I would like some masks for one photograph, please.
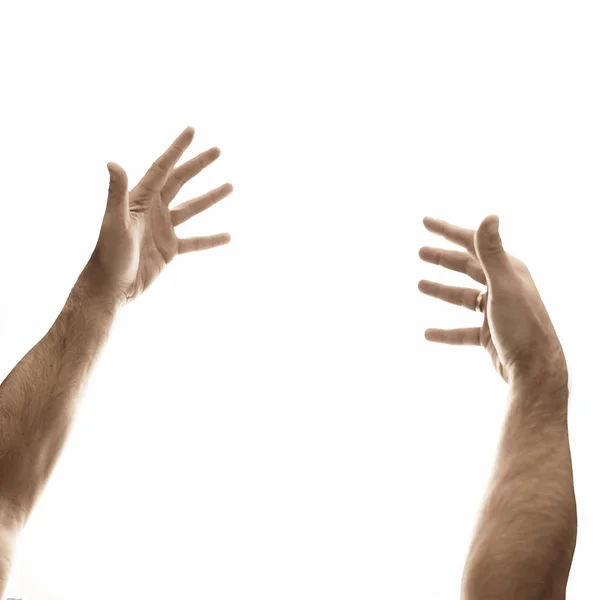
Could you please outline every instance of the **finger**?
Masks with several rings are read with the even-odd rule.
[[[486,285],[486,279],[484,271],[480,263],[466,252],[462,252],[428,247],[422,247],[419,251],[420,258],[426,262],[444,267],[450,270],[463,273],[467,275],[479,283]]]
[[[174,227],[186,221],[192,217],[207,209],[230,194],[233,190],[233,187],[229,182],[199,197],[183,203],[170,211],[172,222]]]
[[[170,204],[183,185],[220,157],[221,152],[218,147],[214,147],[205,151],[173,170],[167,180],[162,191],[162,200],[168,205]]]
[[[475,231],[470,229],[462,228],[444,221],[424,216],[423,223],[428,231],[438,234],[446,239],[467,249],[470,254],[476,256],[474,244],[474,237]]]
[[[129,213],[128,198],[128,177],[124,169],[114,162],[109,162],[107,165],[110,179],[105,218],[110,219],[114,222],[124,225],[127,223],[127,218]]]
[[[162,189],[169,175],[177,162],[188,147],[193,139],[195,131],[193,127],[187,127],[177,138],[173,143],[153,164],[138,184],[139,187],[151,192],[156,192]]]
[[[443,285],[439,283],[433,282],[426,280],[421,280],[418,284],[418,289],[423,293],[427,295],[471,310],[476,311],[477,301],[480,291],[470,288]]]
[[[182,254],[202,250],[208,249],[226,244],[230,242],[231,238],[230,234],[226,233],[222,233],[216,235],[200,237],[195,237],[183,239],[178,239],[178,254]]]
[[[477,346],[481,345],[480,338],[481,332],[481,328],[467,328],[447,330],[439,329],[427,329],[425,332],[425,339],[429,341],[453,345],[473,345]]]

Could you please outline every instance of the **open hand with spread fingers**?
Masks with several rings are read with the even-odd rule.
[[[477,231],[456,226],[440,220],[425,217],[423,223],[427,229],[464,248],[466,252],[427,247],[421,247],[419,254],[422,260],[468,275],[477,282],[487,287],[487,292],[483,294],[484,323],[481,327],[449,330],[429,329],[425,332],[426,340],[457,345],[482,345],[489,353],[495,368],[507,383],[520,379],[530,380],[542,378],[559,388],[566,387],[568,378],[566,362],[562,347],[526,264],[505,252],[498,229],[499,219],[494,215],[485,218]],[[446,285],[421,279],[418,288],[425,294],[475,311],[480,290]]]
[[[176,163],[193,140],[195,130],[188,126],[174,142],[154,163],[137,185],[129,193],[127,173],[113,161],[107,165],[110,175],[110,182],[106,209],[98,241],[86,269],[93,281],[93,285],[115,298],[119,304],[125,304],[141,294],[151,284],[170,261],[179,254],[212,248],[230,242],[230,234],[224,233],[210,236],[181,239],[176,236],[174,228],[222,199],[232,192],[233,186],[227,183],[205,194],[170,209],[170,205],[182,186],[220,156],[220,149],[213,148],[203,152],[175,169]]]

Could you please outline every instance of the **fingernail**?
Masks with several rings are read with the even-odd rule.
[[[486,226],[486,232],[490,235],[494,235],[499,232],[498,231],[497,225],[498,227],[498,220],[494,219],[490,221],[489,221]]]

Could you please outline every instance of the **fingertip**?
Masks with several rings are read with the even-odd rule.
[[[496,215],[489,215],[483,220],[481,228],[485,234],[489,237],[493,236],[499,232],[499,217]]]
[[[126,171],[117,163],[110,161],[106,165],[109,175],[111,182],[121,182],[128,186],[128,177]]]

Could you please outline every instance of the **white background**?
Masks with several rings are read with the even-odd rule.
[[[598,565],[597,359],[594,336],[596,325],[599,28],[592,2],[364,1],[63,2],[10,3],[0,21],[2,79],[1,144],[1,370],[4,377],[51,326],[94,246],[105,209],[109,160],[126,168],[131,187],[188,124],[197,134],[183,161],[216,144],[222,158],[179,192],[181,202],[229,181],[236,187],[231,197],[177,229],[180,236],[231,232],[231,245],[177,258],[146,294],[121,312],[90,380],[72,435],[49,485],[21,537],[8,594],[28,600],[86,600],[113,598],[364,598],[458,599],[464,559],[493,464],[509,393],[483,348],[434,345],[424,339],[425,328],[479,326],[482,315],[427,297],[416,289],[420,278],[476,287],[467,277],[426,264],[417,257],[420,246],[454,247],[423,228],[425,214],[475,229],[488,214],[498,214],[505,248],[528,264],[563,343],[570,370],[570,431],[579,513],[579,536],[567,598],[599,598]]]

